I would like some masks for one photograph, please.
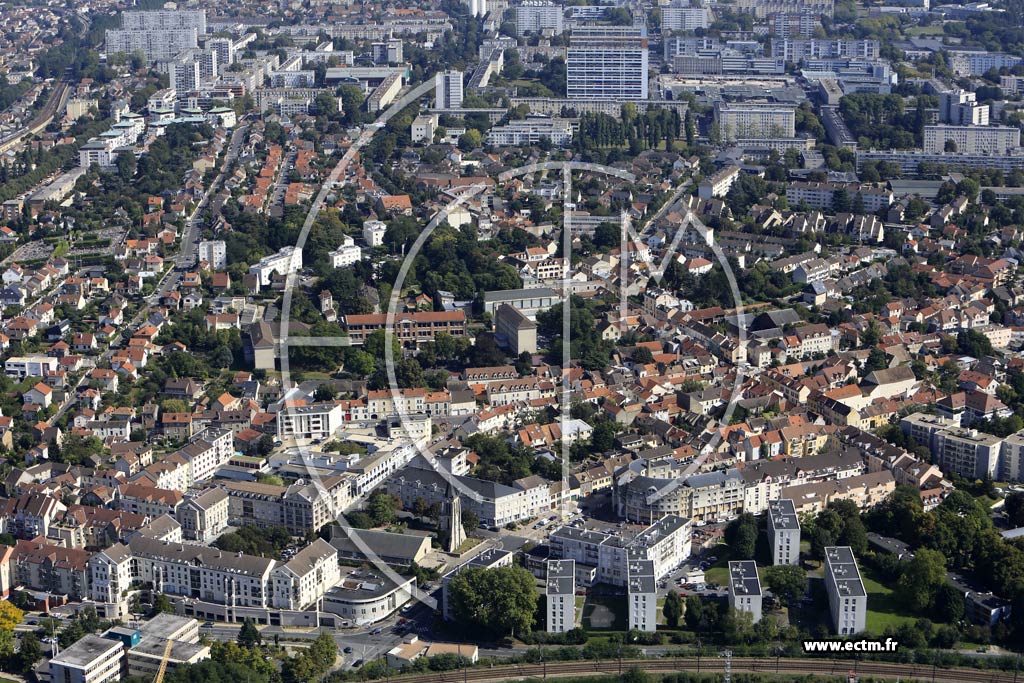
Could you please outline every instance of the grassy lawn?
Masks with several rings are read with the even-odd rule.
[[[705,571],[705,583],[712,584],[717,584],[721,586],[729,586],[728,562],[732,559],[732,553],[730,548],[724,544],[720,544],[712,549],[711,553],[719,559]]]
[[[628,616],[626,598],[609,596],[588,596],[583,607],[582,616],[582,625],[589,630],[602,630],[625,631],[628,626]]]
[[[905,34],[909,36],[918,36],[933,35],[940,36],[944,34],[942,25],[934,25],[930,26],[917,26],[904,30]]]
[[[868,631],[879,636],[889,626],[898,626],[905,623],[912,623],[916,621],[916,617],[906,615],[906,609],[900,604],[893,590],[878,582],[871,571],[862,566],[861,569],[863,581],[868,595],[868,609],[866,617],[866,627]]]
[[[465,540],[456,550],[455,554],[460,555],[466,552],[481,543],[482,539],[469,537]]]

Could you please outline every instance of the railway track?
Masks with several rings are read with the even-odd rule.
[[[34,121],[0,143],[0,153],[4,153],[22,142],[25,138],[35,135],[47,127],[66,102],[67,97],[70,92],[70,85],[61,80]]]
[[[650,673],[666,673],[683,671],[724,674],[724,660],[717,657],[679,658],[562,662],[507,665],[424,674],[398,675],[390,679],[398,683],[454,683],[473,681],[497,681],[530,678],[554,678],[590,675],[603,675],[616,676],[635,667]],[[732,673],[797,674],[801,675],[814,674],[845,677],[849,675],[879,677],[892,679],[949,683],[1017,683],[1017,673],[1011,672],[957,668],[944,668],[927,665],[819,659],[778,659],[733,657],[731,664]]]

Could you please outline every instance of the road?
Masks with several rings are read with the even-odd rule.
[[[181,247],[178,254],[169,258],[168,262],[171,266],[160,281],[154,291],[148,298],[150,303],[155,303],[169,292],[177,289],[183,274],[177,267],[189,267],[195,264],[198,250],[198,239],[201,233],[201,218],[212,197],[216,195],[227,171],[238,157],[240,149],[245,140],[249,125],[240,124],[233,133],[218,174],[204,194],[202,199],[186,222],[186,227],[181,239]]]

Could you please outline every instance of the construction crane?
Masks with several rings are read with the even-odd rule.
[[[163,655],[156,675],[153,683],[162,683],[166,672],[168,663],[173,647],[173,640],[168,639],[166,643]]]

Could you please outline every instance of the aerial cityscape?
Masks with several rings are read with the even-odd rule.
[[[1024,0],[234,0],[0,0],[0,683],[284,683],[534,681],[657,683],[882,682],[1017,683],[1024,670]]]

